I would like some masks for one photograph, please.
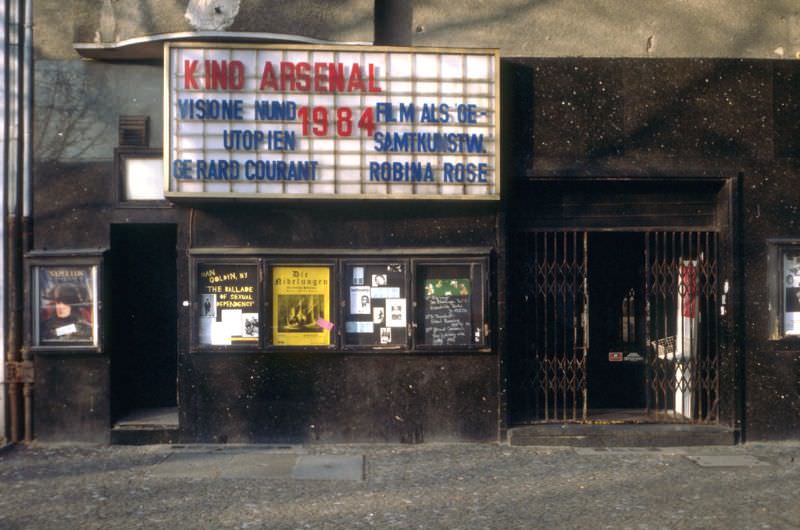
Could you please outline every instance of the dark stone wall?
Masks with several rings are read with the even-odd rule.
[[[33,213],[32,233],[34,250],[95,249],[108,246],[112,163],[108,162],[76,163],[40,162],[35,166],[33,174]],[[34,416],[34,436],[41,441],[74,441],[98,443],[107,443],[109,439],[110,413],[109,359],[105,354],[69,353],[65,354],[37,353],[35,357]]]
[[[187,440],[208,442],[266,442],[279,443],[311,441],[334,442],[374,442],[489,441],[497,439],[497,364],[495,355],[404,355],[369,354],[359,355],[283,353],[225,355],[215,354],[196,354],[186,357],[182,373],[189,388],[182,394],[181,410],[186,420],[183,435]]]
[[[191,238],[194,247],[252,247],[302,249],[308,248],[369,249],[400,247],[494,247],[497,243],[495,214],[498,204],[475,203],[468,201],[447,202],[443,201],[365,201],[339,202],[277,202],[253,204],[220,204],[216,206],[195,208]]]
[[[795,339],[769,340],[769,305],[776,305],[767,291],[767,238],[800,238],[797,214],[800,203],[800,160],[800,66],[793,62],[746,60],[508,59],[503,64],[503,92],[504,140],[513,173],[505,190],[511,191],[509,229],[510,262],[515,254],[514,231],[530,222],[532,205],[550,178],[570,181],[573,193],[589,183],[580,179],[613,179],[621,186],[630,179],[675,180],[675,189],[686,188],[684,179],[722,179],[733,192],[735,258],[731,264],[736,273],[730,298],[733,323],[730,339],[738,351],[724,366],[723,393],[730,402],[723,406],[736,410],[747,440],[800,438],[800,341]],[[620,218],[608,213],[595,226],[619,226]],[[575,223],[573,218],[563,218],[564,227]],[[517,337],[511,328],[509,339]]]
[[[744,383],[746,436],[749,440],[772,439],[800,439],[800,339],[794,336],[771,341],[770,316],[778,304],[766,287],[769,274],[774,273],[767,265],[767,239],[776,238],[800,239],[800,220],[797,213],[800,208],[800,187],[797,182],[800,172],[800,158],[782,158],[773,163],[753,166],[750,177],[743,181],[741,263],[744,287],[744,322],[746,379]]]
[[[686,59],[658,60],[609,59],[505,59],[503,65],[504,116],[510,121],[505,130],[512,143],[511,164],[521,164],[526,176],[633,176],[684,175],[702,176],[709,172],[740,166],[750,160],[771,160],[774,156],[773,146],[774,128],[772,91],[775,61]]]
[[[35,363],[34,400],[34,435],[39,440],[48,442],[65,441],[74,441],[94,443],[108,443],[110,407],[109,394],[109,374],[108,357],[73,353],[57,355],[37,355]]]
[[[109,227],[112,203],[113,163],[109,160],[102,162],[41,162],[35,166],[33,176],[33,243],[36,250],[85,249],[107,247],[109,243]]]

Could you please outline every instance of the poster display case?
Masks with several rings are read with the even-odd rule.
[[[407,310],[408,306],[407,287],[407,274],[408,266],[405,261],[389,261],[371,262],[363,261],[345,262],[344,269],[343,282],[346,292],[345,301],[345,315],[344,346],[368,346],[388,348],[400,348],[408,345],[408,327]]]
[[[767,308],[769,319],[770,340],[786,340],[795,341],[800,339],[800,240],[788,239],[767,239],[767,252],[768,270],[767,285],[770,303]]]
[[[257,345],[259,340],[259,312],[258,265],[254,262],[249,263],[202,263],[198,265],[197,286],[197,332],[199,344],[212,346]]]
[[[340,253],[333,257],[319,253],[286,257],[280,250],[270,253],[242,251],[239,258],[200,250],[193,262],[194,280],[191,305],[194,309],[192,351],[259,351],[296,350],[366,352],[388,350],[403,352],[428,351],[491,351],[487,293],[489,262],[488,256],[453,255],[446,258],[399,252],[383,255],[379,252]]]
[[[481,261],[458,263],[418,263],[416,273],[418,311],[417,344],[426,347],[483,347],[486,343],[487,326],[484,288],[485,278],[485,266]]]
[[[283,265],[272,267],[271,274],[272,300],[272,344],[278,346],[327,346],[331,344],[331,331],[333,327],[331,320],[331,270],[329,266]]]
[[[783,334],[789,336],[800,336],[800,249],[784,249],[781,253],[781,260],[783,284],[782,294],[783,302]]]
[[[61,351],[70,350],[99,352],[101,345],[101,275],[102,253],[89,255],[39,252],[27,256],[28,265],[27,269],[29,290],[30,309],[27,328],[31,348],[38,351]]]

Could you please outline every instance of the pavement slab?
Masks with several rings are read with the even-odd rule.
[[[136,529],[143,528],[240,529],[373,528],[474,529],[584,528],[601,529],[800,529],[800,444],[787,443],[657,449],[601,448],[591,453],[582,448],[433,443],[417,445],[312,445],[272,450],[255,447],[212,446],[175,448],[170,446],[52,447],[43,446],[17,447],[0,454],[0,529]],[[700,466],[700,461],[728,463],[714,468]]]
[[[685,457],[702,467],[742,467],[765,466],[771,465],[754,456],[750,455],[704,455],[696,456],[688,455]]]

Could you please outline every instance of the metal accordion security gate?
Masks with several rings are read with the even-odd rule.
[[[533,365],[531,369],[536,414],[540,420],[551,421],[586,420],[588,412],[587,391],[588,325],[588,232],[542,232],[530,234],[528,265],[529,284],[526,296],[528,344],[532,349]]]
[[[719,277],[718,267],[719,255],[718,233],[714,232],[647,232],[645,236],[645,288],[647,305],[646,318],[648,411],[660,420],[702,423],[713,423],[719,420],[720,396],[720,352]]]
[[[660,422],[714,423],[719,421],[720,395],[720,345],[718,249],[718,233],[707,231],[643,231],[642,291],[644,295],[642,346],[646,395],[645,420]],[[524,301],[527,345],[530,362],[528,387],[532,393],[536,421],[592,422],[588,390],[592,382],[588,379],[589,347],[589,285],[592,279],[589,263],[591,232],[581,231],[530,232],[526,245]]]

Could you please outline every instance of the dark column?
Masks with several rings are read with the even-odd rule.
[[[412,0],[375,0],[374,7],[374,45],[408,46],[412,45],[412,24],[413,4]]]

